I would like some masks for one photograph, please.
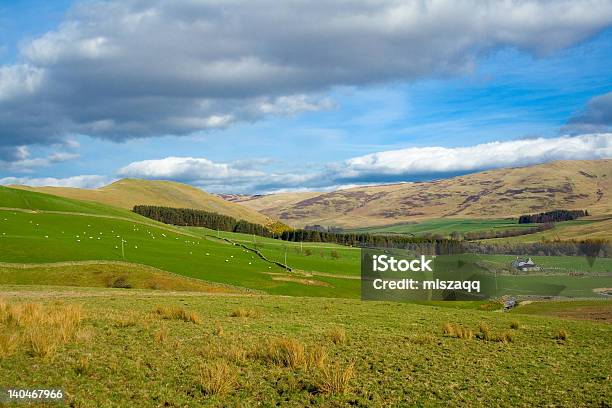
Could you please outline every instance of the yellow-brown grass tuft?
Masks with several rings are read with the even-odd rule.
[[[15,333],[0,333],[0,358],[7,357],[11,355],[16,351],[19,346],[20,342],[20,337]]]
[[[326,362],[327,358],[327,351],[323,346],[319,345],[315,345],[309,349],[308,354],[308,365],[313,368],[317,368],[321,369],[325,367]]]
[[[562,341],[564,341],[568,340],[569,336],[569,332],[563,329],[560,329],[555,336],[555,339]]]
[[[344,367],[338,363],[334,364],[325,366],[322,370],[322,374],[318,388],[319,388],[321,392],[329,394],[346,394],[350,389],[350,383],[355,374],[354,363],[350,363]]]
[[[520,328],[520,324],[519,321],[515,320],[513,320],[510,324],[510,328],[516,330],[518,330]]]
[[[133,313],[129,313],[125,315],[121,315],[116,321],[115,325],[120,328],[124,328],[136,326],[137,319],[135,315]]]
[[[343,344],[346,342],[347,338],[345,330],[341,328],[337,327],[333,328],[328,331],[328,335],[331,341],[335,344]]]
[[[159,306],[155,309],[155,313],[160,316],[164,319],[168,319],[181,320],[186,322],[190,322],[196,324],[200,324],[202,321],[201,317],[195,312],[188,311],[181,307],[163,307]]]
[[[263,358],[277,365],[293,368],[302,367],[306,365],[306,355],[304,346],[299,340],[288,338],[282,338],[268,342],[261,354]]]
[[[461,339],[469,340],[474,338],[474,333],[471,329],[455,324],[449,323],[445,323],[443,327],[443,334],[450,337],[455,337]]]
[[[237,376],[235,372],[226,361],[220,360],[208,363],[200,367],[199,384],[203,392],[207,395],[224,395],[230,392],[235,388]]]
[[[154,337],[156,342],[161,343],[165,343],[168,338],[169,333],[168,329],[165,325],[163,326],[162,326],[154,332]]]
[[[27,332],[26,337],[30,347],[30,354],[34,356],[43,357],[49,357],[54,354],[55,351],[60,342],[59,340],[59,336],[49,329],[37,328],[30,328]]]
[[[482,340],[494,342],[507,343],[513,342],[514,338],[514,332],[507,330],[508,331],[503,331],[499,333],[494,333],[489,327],[486,323],[480,323],[479,329],[479,333],[477,334],[477,338]]]
[[[213,335],[220,337],[222,337],[224,333],[224,330],[221,324],[217,321],[213,330]]]
[[[91,365],[91,360],[90,356],[86,355],[82,355],[79,359],[76,364],[75,371],[78,375],[82,375],[86,374],[89,370]]]
[[[65,305],[61,303],[57,303],[50,305],[43,305],[39,303],[8,303],[2,299],[0,306],[0,355],[9,355],[15,352],[21,344],[25,346],[30,354],[35,356],[46,357],[52,356],[55,351],[59,346],[72,340],[78,332],[83,315],[83,311],[81,305]]]

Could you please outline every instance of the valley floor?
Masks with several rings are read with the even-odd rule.
[[[446,406],[450,404],[462,406],[603,406],[612,400],[612,328],[610,324],[520,313],[521,307],[510,313],[466,309],[460,302],[454,307],[361,301],[348,299],[310,298],[246,294],[171,293],[147,290],[0,285],[0,387],[64,389],[66,403],[80,407],[117,406],[305,406]],[[67,327],[52,318],[66,309],[74,318]],[[32,326],[46,335],[46,340],[33,335]],[[606,309],[612,303],[599,301]]]

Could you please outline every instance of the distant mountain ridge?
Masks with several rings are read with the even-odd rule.
[[[14,186],[12,187],[75,199],[96,202],[131,210],[136,205],[151,205],[181,208],[189,208],[213,212],[259,224],[267,225],[274,221],[271,218],[247,207],[227,201],[215,195],[206,192],[198,188],[177,182],[134,179],[123,179],[97,189],[87,189],[56,187],[44,187]]]
[[[382,225],[445,217],[468,218],[491,218],[510,217],[558,209],[587,209],[592,214],[612,214],[612,159],[559,161],[533,166],[491,170],[427,182],[411,182],[388,185],[360,187],[326,193],[286,193],[261,196],[234,196],[233,201],[276,218],[295,227],[316,224],[349,228]]]

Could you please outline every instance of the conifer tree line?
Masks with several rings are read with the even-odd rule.
[[[323,232],[312,230],[299,229],[285,230],[280,233],[270,231],[266,226],[236,219],[228,216],[202,210],[144,205],[138,205],[133,207],[133,212],[152,219],[168,224],[180,226],[187,226],[204,227],[215,230],[252,234],[259,236],[295,242],[313,242],[332,243],[350,246],[361,247],[408,248],[412,245],[426,244],[432,253],[446,253],[457,250],[457,241],[446,239],[411,237],[399,235],[383,235],[363,233],[347,233]]]
[[[168,224],[183,226],[194,226],[223,231],[243,233],[295,242],[313,242],[330,243],[363,248],[390,248],[405,249],[424,254],[456,254],[461,253],[535,255],[564,255],[569,256],[584,255],[595,248],[598,256],[610,257],[612,250],[609,242],[598,240],[574,241],[555,241],[531,243],[490,242],[441,238],[443,237],[417,237],[395,234],[344,233],[299,229],[285,230],[281,232],[272,232],[268,227],[227,216],[201,210],[142,205],[138,205],[133,208],[134,212],[149,218]]]
[[[519,224],[534,223],[549,223],[565,221],[574,220],[580,217],[588,216],[589,215],[587,210],[554,210],[537,214],[520,215],[518,222]]]
[[[152,219],[168,224],[180,226],[186,226],[205,227],[211,229],[230,232],[236,232],[250,234],[267,237],[273,237],[273,233],[261,224],[257,224],[216,213],[193,209],[164,207],[158,206],[138,205],[133,207],[133,212]]]

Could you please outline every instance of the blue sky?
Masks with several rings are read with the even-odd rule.
[[[189,52],[189,82],[200,99],[192,99],[190,86],[183,88],[184,66],[173,65],[171,56],[151,59],[134,46],[150,47],[146,24],[132,24],[131,30],[143,29],[143,34],[112,38],[101,15],[140,16],[144,11],[120,7],[87,3],[31,1],[0,2],[0,63],[11,75],[0,76],[0,103],[3,82],[42,78],[39,98],[29,100],[7,86],[5,117],[0,116],[0,136],[5,157],[0,162],[0,178],[4,184],[15,182],[93,187],[123,176],[174,179],[219,192],[263,192],[306,189],[332,189],[342,185],[418,179],[508,165],[532,164],[553,159],[609,157],[611,144],[608,122],[587,123],[588,109],[599,109],[594,116],[608,115],[611,104],[598,100],[612,91],[612,20],[605,9],[578,27],[561,18],[553,38],[568,38],[558,44],[521,39],[501,40],[494,28],[455,50],[452,37],[431,56],[416,45],[408,45],[403,59],[395,56],[402,48],[389,51],[390,70],[371,61],[379,57],[377,48],[349,51],[345,58],[317,71],[326,54],[314,51],[311,60],[287,50],[297,48],[290,41],[273,46],[283,58],[317,72],[288,83],[277,80],[279,74],[244,81],[244,86],[221,96],[210,78],[217,78],[217,71],[198,74],[198,63],[207,64],[211,46],[206,43]],[[455,148],[475,148],[479,155],[488,155],[485,143],[547,138],[562,146],[564,134],[582,138],[584,132],[597,138],[580,140],[586,146],[575,157],[559,148],[547,151],[540,142],[541,154],[526,161],[520,157],[488,163],[478,159],[471,166],[426,167],[404,164],[403,153],[427,162],[427,151],[418,148],[443,147],[451,159]],[[150,74],[169,85],[146,95],[147,102],[118,106],[135,95],[141,97],[148,83],[138,86],[139,76],[118,67],[123,60],[103,60],[100,72],[84,58],[105,58],[99,49],[112,41],[126,48],[135,64],[157,64],[166,70]],[[419,40],[400,30],[397,38],[366,36],[354,30],[347,33],[366,43],[371,37],[394,48],[399,38],[407,42]],[[230,44],[219,51],[225,56],[244,32],[224,34],[221,29],[207,37]],[[279,56],[250,49],[237,51],[236,66],[245,61],[244,55],[278,61]],[[62,81],[75,88],[70,98],[55,90]],[[158,124],[154,123],[167,108],[178,112]],[[161,7],[157,10],[176,18],[180,9]],[[334,67],[351,63],[348,74],[336,74]],[[64,39],[85,44],[75,52]],[[211,111],[192,112],[204,100]],[[106,90],[116,85],[119,103]],[[258,87],[270,81],[270,94]],[[228,88],[242,80],[243,74],[229,82]],[[426,63],[411,63],[410,55]],[[176,46],[189,47],[178,37]],[[399,155],[379,154],[390,151],[404,152]],[[286,29],[280,25],[273,38]],[[253,66],[247,73],[256,72],[261,67]],[[255,103],[258,109],[242,109]],[[450,27],[460,33],[469,29]],[[277,40],[261,39],[264,45]],[[162,27],[173,33],[170,23]],[[117,103],[117,111],[107,107]],[[554,25],[554,14],[547,21]]]

